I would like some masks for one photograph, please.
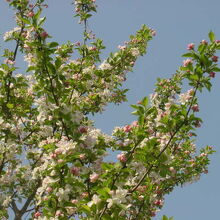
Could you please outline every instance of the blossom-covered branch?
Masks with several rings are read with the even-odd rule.
[[[195,44],[189,44],[187,53],[183,55],[186,59],[176,73],[169,79],[159,79],[154,92],[149,99],[145,97],[133,107],[138,120],[123,127],[116,127],[111,135],[107,135],[95,127],[89,115],[102,112],[107,104],[125,102],[127,89],[121,87],[127,76],[128,72],[132,71],[137,59],[145,54],[148,43],[157,32],[144,25],[122,45],[118,45],[118,50],[102,60],[100,55],[105,46],[88,28],[88,20],[97,10],[96,0],[74,0],[75,14],[83,28],[82,42],[56,43],[44,27],[43,10],[48,7],[44,0],[6,0],[14,10],[17,27],[3,35],[5,41],[15,41],[16,45],[14,51],[6,49],[3,55],[6,60],[0,67],[1,86],[0,91],[0,183],[0,219],[8,219],[12,209],[16,220],[22,219],[26,213],[34,220],[97,219],[116,219],[120,220],[151,219],[163,206],[165,195],[173,190],[175,186],[197,180],[202,173],[208,173],[209,155],[214,152],[211,146],[203,147],[198,155],[195,147],[196,128],[201,127],[202,121],[196,114],[200,111],[197,94],[205,88],[211,90],[211,81],[220,70],[217,65],[218,59],[216,53],[220,48],[220,41],[216,40],[214,33],[209,32],[209,42],[204,40],[196,48]],[[19,50],[27,65],[26,72],[19,69],[15,61]],[[112,162],[107,162],[106,157],[109,151],[121,151]],[[190,87],[189,91],[183,91],[182,86],[187,80]],[[73,53],[78,53],[78,59],[73,59]]]

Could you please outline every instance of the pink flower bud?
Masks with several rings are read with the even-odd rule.
[[[85,154],[80,154],[79,157],[82,161],[83,160],[85,159]]]
[[[126,155],[124,153],[120,153],[122,154],[117,155],[117,159],[121,162],[126,162],[127,160]]]
[[[59,216],[58,217],[63,215],[61,211],[59,210],[57,210],[55,214],[55,216]]]
[[[83,134],[83,133],[87,133],[88,129],[88,128],[84,126],[80,126],[78,129],[79,132]]]
[[[193,135],[193,133],[191,132],[187,135],[190,137],[194,136]]]
[[[41,33],[41,37],[43,38],[47,38],[49,36],[47,32],[46,33],[45,31]]]
[[[82,194],[82,198],[84,198],[88,197],[88,192],[83,192]]]
[[[77,204],[78,202],[78,200],[76,199],[74,199],[72,200],[71,201],[72,204]]]
[[[37,218],[41,216],[41,214],[38,210],[34,215],[35,218]]]
[[[212,56],[212,61],[214,62],[218,62],[218,56]]]
[[[162,191],[158,190],[157,189],[156,194],[158,194],[158,195],[162,193]]]
[[[189,155],[190,153],[190,151],[186,151],[188,150],[184,151],[185,154]]]
[[[191,59],[187,59],[183,61],[183,66],[186,67],[191,64],[192,64],[192,60]]]
[[[203,170],[203,173],[206,174],[208,173],[208,170],[204,169],[206,170]]]
[[[76,42],[75,45],[76,46],[80,46],[80,42]]]
[[[209,43],[205,40],[203,40],[200,42],[204,45],[207,45]]]
[[[209,75],[211,78],[214,78],[216,73],[214,72],[210,72]]]
[[[134,121],[133,123],[132,121],[132,126],[134,127],[138,127],[138,121]]]
[[[156,200],[154,203],[155,205],[160,206],[164,203],[163,202],[162,200]]]
[[[57,156],[57,154],[53,153],[51,155],[52,160],[53,158],[54,160]]]
[[[196,104],[192,106],[192,110],[195,112],[199,112],[199,108],[198,104]]]
[[[63,150],[59,148],[55,150],[55,154],[62,154]]]
[[[194,44],[192,43],[190,44],[188,44],[187,49],[189,50],[193,50],[194,48]]]
[[[47,187],[46,191],[49,193],[53,191],[53,188],[51,187]]]
[[[126,127],[125,125],[123,129],[124,131],[125,132],[130,132],[132,128],[130,125],[126,125]]]
[[[95,182],[96,182],[99,177],[100,176],[96,173],[94,173],[90,175],[90,182],[94,183]]]
[[[30,11],[27,16],[29,17],[33,17],[35,15],[33,11]]]
[[[14,65],[15,63],[16,62],[10,59],[7,59],[3,61],[5,62],[5,63],[10,65]]]
[[[156,31],[152,29],[151,32],[152,36],[156,36]]]
[[[78,167],[72,167],[70,170],[70,171],[73,175],[78,176],[80,172],[80,168]]]
[[[96,51],[98,49],[94,46],[89,49],[92,51]]]
[[[174,167],[170,167],[169,170],[171,173],[176,173],[176,171]]]

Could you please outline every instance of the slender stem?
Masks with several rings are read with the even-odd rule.
[[[20,46],[20,43],[21,39],[20,39],[22,34],[24,30],[25,25],[24,24],[23,22],[19,35],[18,40],[15,42],[17,42],[16,45],[13,55],[12,61],[15,61],[16,59],[17,54],[19,46]],[[11,77],[13,72],[11,70],[8,74],[9,80],[8,79],[7,90],[7,97],[6,95],[7,99],[6,104],[7,105],[10,99],[10,93]]]
[[[58,99],[55,93],[52,79],[49,72],[47,67],[46,64],[45,59],[46,61],[46,57],[44,57],[44,70],[45,70],[50,82],[51,92],[57,107],[60,107],[60,104]],[[65,131],[66,135],[68,139],[69,141],[70,139],[69,134],[67,133],[69,133],[67,129],[66,125],[61,117],[59,118]]]
[[[145,202],[145,200],[143,200],[138,210],[138,213],[130,219],[133,220],[134,219],[135,220],[136,219],[137,220],[139,215],[140,215],[141,211],[144,206]]]
[[[0,166],[0,175],[1,177],[1,173],[3,170],[4,166],[7,161],[5,161],[5,156],[6,152],[3,153],[3,158],[1,163]]]
[[[139,142],[133,147],[129,153],[129,155],[126,162],[124,162],[124,163],[120,170],[115,176],[113,179],[110,189],[112,190],[114,187],[116,182],[123,171],[123,168],[124,170],[127,166],[128,161],[130,160],[132,156],[135,151],[136,147],[137,148],[141,141]],[[107,209],[107,205],[109,204],[106,203],[103,210],[102,211],[99,217],[100,220],[101,218]]]
[[[83,46],[82,57],[80,65],[81,65],[80,69],[78,74],[82,73],[83,67],[83,63],[86,56],[85,50],[87,41],[87,37],[84,36],[87,34],[87,28],[88,22],[86,18],[84,21],[84,31]],[[68,103],[70,104],[74,91],[74,89],[72,89]]]
[[[168,142],[165,147],[161,150],[159,154],[157,155],[156,160],[157,161],[166,150],[169,146],[171,142],[175,136],[179,131],[181,128],[187,121],[188,116],[193,104],[196,93],[198,89],[198,87],[200,83],[200,81],[198,80],[196,85],[194,93],[190,104],[187,112],[183,121],[176,129],[176,130],[171,136]],[[154,164],[151,164],[147,170],[137,184],[130,190],[126,196],[126,197],[132,194],[141,184],[147,176],[155,166]],[[100,220],[106,211],[107,209],[107,203],[106,203],[103,210],[102,211],[99,217]],[[116,175],[115,179],[113,181],[114,185],[119,175]],[[118,171],[121,172],[121,171],[122,170]]]
[[[171,136],[168,142],[165,146],[160,152],[157,156],[156,158],[156,162],[166,150],[169,146],[171,142],[175,136],[179,131],[183,125],[187,122],[188,115],[190,111],[193,104],[196,93],[199,85],[200,81],[197,81],[197,83],[192,99],[188,110],[186,114],[185,118],[182,123],[178,126],[176,130]],[[146,177],[151,171],[154,166],[155,165],[151,164],[147,171],[146,171],[142,177],[136,185],[136,186],[132,188],[129,192],[129,194],[133,193],[141,184]]]

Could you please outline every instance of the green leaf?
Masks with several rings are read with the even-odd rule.
[[[56,42],[50,42],[48,45],[50,48],[57,47],[59,44]]]
[[[37,19],[35,20],[39,19],[40,15],[42,11],[42,9],[40,10],[35,14],[33,18]]]
[[[38,24],[39,27],[43,24],[46,19],[46,17],[42,17],[44,18],[40,18]]]
[[[140,112],[140,114],[144,114],[145,110],[143,106],[138,106],[138,112]]]
[[[102,218],[104,220],[113,220],[113,218],[107,214],[104,214]]]
[[[83,211],[87,212],[85,213],[90,213],[91,211],[90,207],[86,205],[82,205],[81,207]]]
[[[139,109],[140,108],[136,105],[132,104],[130,106],[135,109]]]
[[[10,109],[13,109],[14,108],[14,104],[9,103],[8,102],[6,106]]]
[[[192,53],[186,53],[181,56],[183,57],[190,57],[194,58],[196,56]]]
[[[35,70],[37,68],[35,66],[32,66],[28,67],[29,68],[25,71],[27,72]]]
[[[212,85],[209,81],[208,81],[204,84],[205,86],[210,93]]]
[[[197,74],[193,74],[189,76],[189,79],[195,81],[199,79],[198,75]]]
[[[167,216],[163,215],[162,220],[169,220]]]
[[[211,42],[214,42],[215,40],[215,35],[211,30],[208,35]]]
[[[220,72],[220,68],[219,67],[215,67],[211,70],[215,72]]]
[[[106,187],[105,187],[103,188],[102,188],[98,190],[97,191],[98,194],[103,196],[104,198],[108,198],[109,197],[110,189]]]
[[[56,73],[56,69],[54,65],[50,62],[49,61],[47,65],[50,70],[53,74]]]
[[[146,107],[147,107],[148,103],[148,97],[144,97],[142,101],[141,102],[142,105]]]
[[[204,51],[207,46],[206,44],[200,44],[198,48],[198,51],[201,53],[199,54],[203,54]]]
[[[138,119],[139,124],[142,125],[143,125],[145,117],[143,116],[145,115],[141,115]]]
[[[138,111],[134,111],[130,113],[133,115],[139,115]]]
[[[30,26],[31,22],[27,19],[22,17],[18,18],[26,24],[29,24]]]
[[[210,64],[210,62],[208,58],[207,59],[207,55],[206,57],[203,53],[203,56],[202,54],[200,58],[202,62],[202,63],[207,66],[211,65]]]
[[[112,164],[108,163],[104,163],[101,165],[104,170],[109,170],[113,168],[115,166]]]
[[[61,59],[57,58],[55,62],[56,69],[59,69],[62,64],[62,63]]]

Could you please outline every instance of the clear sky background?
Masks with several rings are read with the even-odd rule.
[[[97,0],[98,8],[98,13],[89,22],[90,28],[96,33],[97,37],[102,38],[107,48],[103,54],[103,58],[107,56],[109,52],[116,51],[118,45],[129,39],[129,35],[134,33],[142,24],[146,24],[157,31],[157,36],[150,42],[147,55],[138,60],[133,73],[129,73],[125,87],[130,89],[127,95],[129,101],[118,106],[109,105],[103,114],[94,117],[96,126],[105,132],[110,134],[112,130],[115,126],[122,126],[131,122],[136,119],[130,113],[132,110],[129,105],[136,103],[139,99],[152,93],[157,77],[167,78],[171,76],[182,63],[181,54],[185,53],[187,44],[192,42],[197,44],[204,39],[208,39],[207,34],[211,29],[216,33],[217,39],[220,39],[220,0],[106,0]],[[166,197],[165,206],[154,220],[159,220],[164,213],[168,216],[173,216],[175,220],[216,220],[220,219],[220,150],[220,145],[219,141],[220,133],[220,73],[217,73],[213,81],[213,88],[211,93],[205,92],[201,95],[199,100],[200,108],[199,116],[204,120],[203,126],[198,129],[197,145],[200,147],[207,145],[213,145],[218,152],[212,157],[208,175],[203,175],[200,181],[191,185],[187,185],[183,188],[179,187]],[[53,36],[55,41],[63,43],[69,40],[73,42],[80,40],[82,35],[82,27],[77,24],[77,19],[73,17],[73,7],[70,0],[48,0],[49,7],[45,12],[47,16],[47,21],[45,25],[49,34]],[[7,7],[7,3],[3,0],[0,1],[0,34],[13,28],[13,12]],[[5,47],[0,40],[1,46]]]

